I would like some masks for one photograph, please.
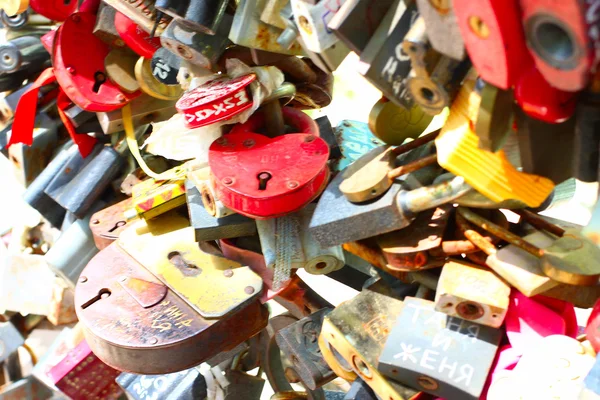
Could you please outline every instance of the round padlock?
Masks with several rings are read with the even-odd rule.
[[[255,74],[251,74],[232,79],[224,77],[210,81],[184,94],[176,103],[176,107],[179,112],[184,115],[185,125],[189,128],[195,128],[215,123],[224,120],[229,119],[251,107],[253,103],[248,86],[257,79]]]
[[[423,133],[434,117],[424,112],[420,106],[416,103],[409,111],[403,108],[386,99],[380,99],[373,107],[369,115],[369,127],[374,136],[386,143],[392,145],[400,145],[408,138],[414,139]]]
[[[169,100],[173,101],[181,97],[182,91],[181,87],[178,85],[166,85],[157,80],[152,72],[151,59],[140,57],[135,66],[135,76],[143,92],[153,97],[164,100]]]
[[[245,123],[234,126],[232,132],[214,141],[209,150],[209,165],[211,169],[211,183],[215,188],[218,198],[226,207],[239,213],[257,219],[263,219],[283,216],[300,209],[313,200],[323,191],[327,184],[329,176],[327,161],[330,152],[327,143],[320,137],[316,123],[308,116],[300,111],[286,107],[282,109],[285,124],[291,126],[295,132],[271,138],[259,133],[265,128],[265,117],[263,113],[256,113]]]

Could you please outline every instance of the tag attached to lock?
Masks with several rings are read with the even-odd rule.
[[[188,128],[196,128],[228,119],[250,108],[253,104],[248,85],[256,80],[256,74],[249,74],[234,79],[226,78],[220,78],[206,83],[197,88],[185,93],[176,103],[176,108],[185,118],[185,123]]]
[[[284,118],[289,125],[295,126],[300,133],[287,134],[271,138],[254,132],[264,126],[264,117],[262,113],[255,114],[244,124],[234,126],[232,132],[216,140],[211,146],[209,152],[209,161],[212,175],[211,180],[221,201],[229,208],[242,214],[255,218],[268,218],[285,215],[301,208],[321,193],[327,183],[329,176],[329,170],[326,163],[329,155],[329,149],[326,142],[318,136],[318,128],[312,119],[303,113],[286,107],[282,109]]]

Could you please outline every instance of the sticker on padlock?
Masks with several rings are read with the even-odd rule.
[[[453,8],[469,57],[483,80],[499,88],[506,90],[512,87],[523,72],[523,67],[527,67],[530,63],[530,58],[525,42],[525,36],[522,28],[518,0],[487,0],[476,2],[465,0],[452,0]]]
[[[319,346],[326,361],[335,373],[347,380],[354,380],[357,376],[364,380],[380,398],[395,400],[410,400],[418,397],[418,391],[395,381],[386,379],[377,369],[377,364],[387,338],[396,318],[401,312],[403,308],[403,302],[370,290],[363,290],[352,299],[341,304],[324,318],[321,333],[319,337]]]
[[[206,210],[202,200],[200,192],[194,183],[189,180],[186,183],[186,196],[191,225],[194,229],[195,233],[195,239],[197,242],[238,237],[243,236],[250,236],[256,234],[256,222],[250,218],[237,214],[231,215],[221,218],[217,218],[212,215]]]
[[[540,72],[551,85],[561,90],[575,92],[583,89],[589,81],[591,73],[596,67],[599,60],[600,40],[596,31],[600,16],[598,12],[598,2],[593,0],[582,2],[571,0],[558,3],[545,0],[520,0],[520,7],[522,11],[522,21],[527,40],[527,45]]]
[[[476,87],[476,75],[473,69],[464,82],[451,107],[449,117],[435,141],[436,145],[439,165],[451,172],[464,178],[473,188],[495,202],[500,202],[506,200],[518,200],[532,207],[537,207],[545,200],[554,188],[554,184],[549,179],[534,175],[520,172],[511,164],[502,150],[495,153],[488,152],[478,148],[478,138],[473,129],[481,99]]]
[[[52,0],[29,0],[29,5],[34,12],[54,21],[66,21],[77,9],[78,5],[76,1]]]
[[[77,346],[69,351],[63,360],[48,371],[48,375],[53,382],[61,391],[74,400],[82,400],[100,396],[104,399],[117,399],[122,395],[122,391],[114,380],[120,373],[120,372],[101,361],[91,349],[86,340],[82,340]]]
[[[344,4],[345,0],[324,0],[312,5],[302,0],[290,0],[295,22],[298,27],[304,43],[308,50],[319,53],[327,49],[333,45],[339,40],[329,28],[327,25],[335,15],[342,5]]]
[[[265,116],[261,113],[256,113],[244,124],[236,125],[230,133],[213,142],[209,151],[209,164],[211,168],[211,180],[221,201],[229,208],[242,214],[255,218],[270,218],[287,214],[299,209],[313,200],[325,189],[329,176],[327,164],[329,149],[326,142],[320,138],[317,126],[312,119],[300,111],[285,107],[281,110],[287,124],[295,127],[295,133],[270,138],[255,132],[265,126]],[[286,157],[280,157],[285,153]]]
[[[401,145],[406,139],[410,138],[415,139],[424,132],[434,117],[428,114],[417,104],[408,110],[395,104],[387,99],[383,98],[374,105],[369,114],[369,127],[374,136],[386,143],[392,145]]]
[[[299,43],[295,42],[288,48],[279,44],[277,40],[282,32],[279,28],[266,24],[260,20],[261,13],[265,5],[267,0],[245,0],[238,5],[235,13],[232,26],[229,35],[229,39],[237,45],[258,49],[266,51],[291,55],[303,55],[303,50]]]
[[[151,63],[153,74],[160,82],[169,85],[178,84],[177,76],[178,76],[181,64],[181,59],[168,51],[168,50],[161,48],[156,51],[152,58],[152,63]]]
[[[204,319],[189,303],[187,299],[164,284],[133,258],[120,248],[117,243],[113,243],[98,254],[84,271],[76,289],[76,309],[80,321],[84,324],[86,337],[95,353],[107,363],[121,370],[144,374],[158,374],[175,372],[203,362],[222,351],[235,346],[258,332],[267,325],[268,312],[256,301],[237,303],[228,314],[218,318]],[[208,264],[202,263],[192,267],[182,266],[183,270],[193,272],[203,268],[205,273]],[[240,290],[244,292],[244,274],[239,274],[242,279]],[[235,274],[245,267],[240,266],[231,270]],[[207,340],[211,341],[211,346],[202,346]],[[227,279],[224,274],[225,270],[219,272],[223,279]],[[193,240],[193,233],[188,230],[189,238]],[[181,277],[183,271],[174,266]],[[197,291],[197,282],[191,285]],[[240,318],[244,319],[245,323],[240,323]],[[221,299],[230,297],[221,295]],[[246,299],[253,297],[247,294]]]
[[[442,312],[452,317],[456,317],[487,326],[498,328],[502,325],[508,308],[510,292],[510,287],[504,280],[489,269],[456,260],[451,260],[443,266],[436,291],[435,310]]]
[[[415,2],[411,2],[407,5],[404,1],[397,0],[391,7],[379,26],[361,55],[357,71],[377,88],[382,91],[383,95],[396,104],[407,109],[411,109],[414,103],[409,92],[405,81],[411,69],[410,57],[402,52],[402,46],[398,38],[404,38],[413,23],[418,17],[418,13]]]
[[[327,28],[333,32],[350,50],[360,55],[365,48],[381,22],[394,3],[394,0],[346,0],[327,24]],[[357,26],[361,26],[360,30],[356,29]],[[365,27],[365,21],[367,22]]]
[[[406,80],[406,84],[415,103],[420,105],[423,111],[431,115],[438,115],[444,108],[448,106],[458,90],[460,84],[472,65],[468,60],[461,62],[431,50],[429,43],[428,34],[425,29],[425,22],[423,17],[418,17],[413,23],[403,40],[402,51],[410,57],[412,69]]]
[[[109,47],[92,33],[96,16],[88,12],[78,12],[70,16],[57,30],[52,58],[56,79],[67,95],[76,104],[87,111],[108,112],[119,108],[140,94],[122,92],[118,87],[107,79],[104,64],[104,60],[110,51]],[[86,53],[86,57],[81,57],[82,52]]]
[[[125,15],[117,11],[115,14],[114,25],[121,38],[130,49],[140,56],[146,58],[151,58],[154,54],[161,46],[161,42],[159,37],[152,37]]]
[[[378,369],[387,377],[423,390],[428,393],[446,398],[477,399],[481,394],[503,333],[501,330],[481,325],[435,311],[433,302],[416,298],[407,297],[404,301],[403,307],[390,332],[379,359]],[[476,352],[477,358],[471,357]]]
[[[177,102],[176,107],[179,112],[184,115],[185,123],[188,128],[196,128],[229,119],[238,114],[252,107],[253,101],[248,86],[256,80],[256,74],[248,74],[233,79],[225,77],[216,79],[208,82],[184,94]]]
[[[105,248],[116,240],[117,240],[121,232],[128,226],[128,222],[124,215],[125,211],[132,207],[132,198],[127,199],[122,201],[94,213],[91,217],[89,226],[93,236],[96,247],[100,250]]]
[[[158,99],[174,101],[180,98],[183,91],[179,84],[169,85],[163,83],[154,76],[152,66],[152,60],[144,57],[140,57],[135,66],[135,77],[141,89],[141,91],[149,95]]]

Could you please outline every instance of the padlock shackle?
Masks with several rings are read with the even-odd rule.
[[[482,251],[489,256],[496,254],[498,250],[497,249],[494,244],[478,232],[472,229],[471,228],[467,220],[463,216],[458,213],[456,213],[455,221],[459,229],[463,233],[466,238]]]
[[[530,224],[534,227],[540,230],[544,230],[556,236],[561,237],[565,234],[565,230],[557,225],[553,224],[534,213],[528,210],[512,210],[516,213],[522,217],[526,222]]]
[[[414,172],[420,169],[433,164],[437,164],[437,154],[434,153],[430,155],[400,166],[390,171],[389,171],[387,175],[389,179],[394,179],[406,174]]]
[[[417,138],[405,144],[399,146],[393,149],[393,154],[398,155],[403,154],[420,146],[430,142],[434,140],[440,135],[441,129],[435,131],[423,136]]]
[[[415,213],[436,207],[447,203],[459,197],[472,190],[472,187],[466,183],[462,177],[455,177],[448,181],[408,191],[401,191],[398,195],[396,200],[400,210],[410,211]]]
[[[543,256],[543,252],[539,247],[535,246],[516,235],[503,228],[480,216],[468,209],[463,207],[457,207],[457,218],[462,217],[473,224],[508,242],[517,246],[522,249],[539,258]],[[469,234],[474,237],[477,236]],[[468,237],[466,233],[464,235]]]

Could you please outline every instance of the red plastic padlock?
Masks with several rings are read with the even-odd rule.
[[[597,26],[600,21],[600,0],[520,0],[524,27],[528,46],[537,66],[541,73],[552,86],[562,90],[572,92],[582,90],[589,83],[590,72],[596,65],[600,48],[600,31]]]
[[[284,107],[283,114],[286,124],[295,127],[297,132],[271,138],[256,132],[266,124],[263,113],[256,113],[244,124],[236,125],[230,133],[214,141],[209,150],[209,163],[211,171],[211,181],[221,202],[229,208],[241,214],[258,219],[280,217],[300,209],[317,197],[327,185],[329,174],[327,163],[329,152],[328,144],[320,137],[317,125],[309,116],[295,109]]]
[[[534,118],[550,123],[558,123],[563,122],[572,116],[575,111],[576,101],[576,94],[571,92],[566,92],[552,87],[543,77],[535,65],[531,65],[528,71],[524,73],[515,85],[514,92],[514,96],[516,101],[526,114]]]
[[[225,77],[216,79],[208,82],[184,94],[176,103],[176,107],[179,112],[184,115],[185,125],[189,128],[195,128],[211,124],[228,119],[246,110],[252,106],[253,102],[248,87],[256,78],[256,74],[251,74],[232,79]]]
[[[453,0],[453,7],[467,51],[474,66],[482,79],[493,85],[506,90],[513,86],[523,71],[523,65],[527,66],[530,58],[525,42],[517,0]]]
[[[152,58],[154,54],[161,46],[160,38],[156,36],[151,38],[149,34],[142,29],[125,15],[117,11],[114,18],[115,27],[121,38],[135,53],[145,58]]]
[[[600,300],[598,300],[594,306],[589,316],[585,330],[586,335],[592,346],[596,352],[600,352]]]
[[[77,10],[78,2],[77,0],[30,0],[29,5],[35,12],[53,21],[64,21],[73,13]]]
[[[81,108],[87,111],[100,112],[112,111],[120,108],[132,99],[140,95],[140,92],[128,93],[121,91],[119,87],[108,79],[103,62],[111,49],[92,33],[96,18],[94,14],[87,12],[80,12],[71,15],[58,29],[55,38],[52,59],[57,81],[70,99]]]

